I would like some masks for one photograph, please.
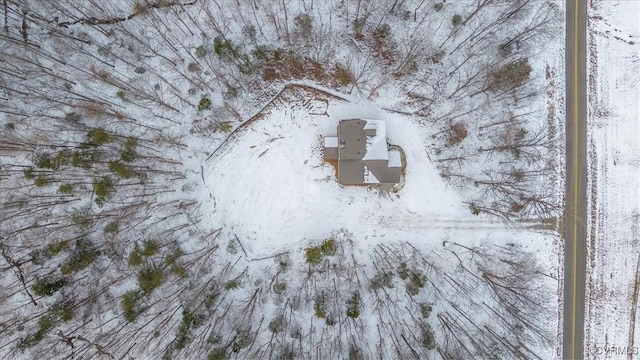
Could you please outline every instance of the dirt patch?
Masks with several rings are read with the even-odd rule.
[[[264,65],[262,77],[265,81],[301,79],[309,79],[322,84],[326,79],[326,73],[324,67],[319,62],[307,57],[302,58],[295,55],[287,55],[285,59],[276,61],[272,61]]]
[[[401,173],[400,182],[392,187],[391,191],[395,193],[399,192],[404,186],[406,178],[406,166],[407,164],[406,159],[406,155],[403,149],[398,145],[389,145],[390,150],[396,150],[400,152],[401,158]]]
[[[336,159],[328,159],[324,158],[324,162],[332,166],[334,170],[334,174],[337,180],[338,174],[338,160]]]

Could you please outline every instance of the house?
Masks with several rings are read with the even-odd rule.
[[[324,156],[327,161],[337,161],[337,172],[338,182],[345,185],[380,184],[396,184],[400,182],[401,172],[401,157],[399,151],[389,149],[387,143],[385,122],[381,120],[347,119],[340,121],[337,128],[337,137],[324,137]]]

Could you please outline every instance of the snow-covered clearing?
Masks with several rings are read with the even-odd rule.
[[[418,255],[440,259],[433,270],[429,259],[420,266],[438,284],[443,274],[457,274],[461,265],[475,262],[473,251],[488,251],[498,258],[502,250],[518,249],[532,254],[547,278],[541,284],[550,294],[557,285],[558,264],[550,254],[557,253],[557,235],[536,232],[523,228],[513,228],[488,216],[472,216],[457,194],[448,188],[431,163],[424,140],[426,130],[411,117],[376,109],[375,104],[353,103],[324,97],[295,88],[286,90],[248,124],[232,136],[232,141],[224,145],[203,163],[205,188],[201,198],[207,198],[203,211],[203,222],[212,228],[222,228],[223,238],[238,239],[238,245],[232,239],[227,250],[245,256],[254,272],[259,263],[270,264],[272,257],[286,253],[295,264],[305,263],[305,248],[319,244],[324,239],[333,238],[342,239],[344,267],[353,261],[354,270],[374,282],[387,260],[380,252],[390,251],[398,256],[398,261]],[[386,120],[388,141],[402,147],[406,155],[406,176],[403,187],[397,193],[380,191],[362,186],[341,186],[336,182],[334,167],[322,161],[322,136],[334,134],[338,119],[358,117]],[[446,318],[451,311],[466,301],[442,304],[440,296],[433,294],[408,299],[394,290],[393,301],[395,306],[411,308],[414,301],[433,304],[433,312]],[[314,275],[314,288],[310,289],[289,273],[278,277],[290,287],[313,292],[326,286],[327,277]],[[375,327],[383,325],[379,314],[365,306],[363,330],[371,340],[377,338]],[[556,326],[553,314],[557,309],[554,303],[545,303],[548,312],[540,315],[545,319],[544,328],[552,333]],[[556,350],[548,343],[541,342],[535,350],[541,358],[552,358]],[[477,288],[468,293],[477,295],[471,306],[479,306],[482,302],[491,303],[491,295]],[[471,322],[490,323],[493,316],[485,309],[475,314]],[[266,306],[265,318],[277,318],[280,309]],[[362,293],[364,304],[376,303],[381,300]],[[455,285],[450,289],[440,288],[450,294],[457,294],[459,290]],[[334,234],[341,229],[348,231],[346,239]],[[356,287],[342,283],[344,292],[353,291]],[[305,316],[298,312],[298,319],[303,323],[314,319],[304,320]],[[364,354],[383,350],[362,349]],[[415,255],[406,255],[407,249],[414,249]]]
[[[334,229],[345,228],[359,237],[412,239],[419,235],[419,230],[440,224],[467,226],[477,223],[481,226],[491,222],[472,216],[453,189],[448,189],[429,159],[425,148],[423,132],[411,118],[377,109],[372,105],[354,105],[321,99],[307,99],[302,96],[287,103],[277,102],[265,117],[244,128],[233,143],[219,151],[204,164],[206,185],[210,195],[205,195],[218,220],[232,228],[255,257],[261,257],[299,245],[301,239],[325,239]],[[323,135],[334,134],[338,119],[350,118],[354,116],[386,120],[388,141],[403,147],[407,164],[405,186],[397,193],[386,193],[360,186],[341,186],[336,182],[334,167],[323,162],[321,145]],[[308,109],[316,103],[326,107],[322,114]]]
[[[613,347],[620,349],[626,347],[638,349],[640,345],[640,333],[637,310],[638,306],[638,289],[640,277],[640,244],[638,222],[640,218],[640,196],[638,176],[640,172],[640,64],[640,1],[593,1],[590,10],[588,39],[590,48],[589,75],[589,181],[591,185],[590,208],[590,228],[588,268],[588,297],[585,344],[589,358],[616,358],[615,353],[608,355],[602,349]]]

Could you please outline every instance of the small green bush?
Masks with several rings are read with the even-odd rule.
[[[324,293],[320,295],[316,296],[314,300],[314,308],[315,316],[322,319],[325,319],[327,315],[326,301],[325,300]]]
[[[362,33],[366,24],[366,20],[363,16],[352,21],[353,30],[355,35],[356,39],[360,39],[363,37]]]
[[[251,53],[255,60],[259,62],[268,62],[272,60],[273,59],[272,52],[268,47],[262,45],[258,45]]]
[[[336,254],[337,248],[336,241],[332,239],[326,239],[321,245],[314,247],[310,247],[306,249],[305,256],[306,262],[312,265],[316,265],[320,263],[324,257],[328,256],[332,256]]]
[[[88,230],[93,224],[93,220],[91,217],[89,213],[83,212],[75,212],[77,213],[72,214],[70,218],[71,222],[83,231]]]
[[[398,270],[398,274],[400,278],[400,279],[404,280],[407,279],[407,278],[409,274],[409,270],[405,262],[401,262],[399,267]]]
[[[273,285],[273,289],[274,293],[279,295],[284,293],[285,292],[287,287],[286,283],[280,282],[277,283]]]
[[[418,270],[415,270],[410,272],[410,280],[416,287],[420,288],[424,288],[426,284],[427,277],[422,272]]]
[[[56,168],[52,158],[50,154],[37,154],[34,163],[36,167],[43,169],[47,169],[56,170]]]
[[[139,249],[136,245],[136,248],[131,252],[129,256],[128,263],[131,266],[135,267],[139,266],[143,264],[144,260],[139,251]]]
[[[362,306],[362,301],[359,292],[355,291],[353,294],[347,301],[346,304],[347,306],[346,315],[351,318],[354,319],[358,318],[360,314],[360,310]]]
[[[141,299],[141,294],[139,290],[132,290],[125,293],[122,298],[121,302],[121,306],[123,311],[123,315],[124,319],[128,322],[134,322],[139,314],[143,312],[142,311],[138,303]]]
[[[121,153],[121,160],[127,163],[133,162],[137,157],[137,154],[135,150],[137,145],[137,140],[134,138],[129,138],[125,140],[124,144],[124,148]]]
[[[76,245],[74,250],[62,265],[61,270],[62,274],[66,275],[77,272],[85,268],[95,261],[101,253],[89,240],[83,238],[76,241]]]
[[[88,141],[87,143],[91,146],[97,147],[104,144],[113,142],[115,140],[115,136],[114,136],[103,129],[99,128],[92,128],[87,134]]]
[[[57,153],[53,156],[52,161],[53,164],[55,169],[59,168],[63,165],[68,165],[70,162],[72,156],[72,152],[68,149],[63,149]]]
[[[440,2],[435,4],[434,3],[433,7],[436,11],[440,11],[443,8],[444,4],[445,3]]]
[[[35,176],[33,167],[30,167],[23,169],[23,174],[26,179],[31,180],[35,179],[36,175]]]
[[[469,208],[470,208],[472,214],[477,216],[481,213],[481,209],[474,203],[473,202],[469,204]]]
[[[61,184],[58,189],[59,192],[63,194],[72,194],[73,192],[73,185],[71,184]]]
[[[196,63],[192,62],[188,64],[187,69],[190,72],[196,72],[200,71],[200,66]]]
[[[214,53],[220,57],[235,57],[235,50],[231,41],[219,36],[214,39]]]
[[[431,56],[430,60],[435,64],[440,64],[442,61],[445,55],[445,53],[444,51],[440,51]]]
[[[198,46],[195,51],[195,55],[199,58],[201,58],[207,55],[208,52],[205,46]]]
[[[66,241],[61,241],[61,242],[50,244],[46,246],[44,250],[45,252],[48,257],[52,257],[58,254],[64,250],[68,247],[68,242]]]
[[[210,110],[212,105],[212,103],[210,99],[206,97],[202,97],[200,101],[199,100],[198,109],[199,111],[208,110]]]
[[[113,221],[105,226],[103,230],[105,232],[104,233],[113,235],[119,232],[119,222],[117,221]]]
[[[152,267],[145,267],[139,272],[138,277],[138,284],[143,293],[147,294],[151,292],[162,284],[164,280],[164,275],[161,269],[156,269]]]
[[[79,123],[82,119],[80,115],[74,112],[69,113],[65,114],[65,119],[70,122],[75,123]]]
[[[257,32],[255,26],[250,24],[251,25],[244,26],[242,30],[244,36],[245,36],[253,40],[255,40],[255,39]]]
[[[65,322],[67,322],[73,319],[75,315],[74,307],[72,302],[68,301],[64,303],[57,303],[52,306],[51,310],[53,314]]]
[[[228,359],[227,356],[226,351],[227,353],[226,347],[216,347],[209,353],[207,359],[210,360],[224,360]]]
[[[454,27],[455,27],[459,26],[462,22],[462,17],[459,15],[457,14],[452,17],[452,23]]]
[[[122,101],[126,101],[127,100],[126,97],[125,92],[123,90],[119,90],[116,92],[116,96],[122,100]]]
[[[424,318],[428,318],[430,315],[432,311],[432,306],[428,304],[424,303],[420,303],[420,312],[422,317]]]
[[[371,279],[370,284],[371,289],[375,290],[380,289],[384,287],[388,288],[392,288],[393,286],[393,275],[394,274],[385,272],[386,273],[382,273],[378,274]]]
[[[67,282],[63,279],[57,279],[48,277],[48,278],[39,279],[32,287],[34,293],[39,296],[52,296],[62,288]]]
[[[177,264],[172,264],[170,267],[170,271],[179,278],[182,279],[186,279],[189,275],[188,271],[186,270],[184,266]]]
[[[42,187],[50,183],[50,179],[45,176],[41,175],[39,176],[37,176],[34,180],[34,185],[37,187]]]
[[[176,263],[176,262],[183,254],[182,250],[180,248],[176,248],[166,259],[166,263],[169,265],[172,265]]]
[[[137,174],[135,170],[131,167],[118,161],[110,161],[108,164],[108,169],[123,179],[128,179],[133,177]]]
[[[273,333],[276,334],[284,330],[285,325],[285,320],[284,315],[279,315],[270,321],[270,322],[268,326],[269,330]]]
[[[434,335],[430,327],[426,326],[422,326],[421,337],[421,346],[429,350],[431,350],[435,349],[435,340]]]
[[[226,282],[224,285],[224,289],[227,290],[231,290],[236,289],[238,288],[240,284],[238,280],[233,280]]]
[[[113,182],[110,177],[104,177],[100,179],[93,179],[93,188],[95,196],[95,201],[99,206],[103,205],[113,192],[115,189]]]
[[[381,24],[374,30],[373,35],[374,39],[378,41],[381,41],[388,38],[391,33],[391,29],[389,25],[385,23]]]
[[[191,312],[187,309],[184,309],[182,315],[182,320],[179,327],[177,338],[176,336],[175,348],[179,350],[184,348],[186,344],[189,339],[189,329],[196,328],[202,325],[205,319],[205,316],[201,314],[195,314]]]
[[[48,315],[41,316],[38,321],[38,333],[46,333],[55,327],[57,322],[54,316],[50,314],[46,314]]]
[[[278,270],[282,272],[283,272],[287,271],[290,265],[290,261],[287,255],[286,254],[284,255],[277,255],[275,259],[278,266]]]
[[[158,247],[158,245],[156,241],[152,240],[146,240],[143,245],[142,253],[145,257],[149,257],[152,256],[157,253]]]
[[[73,153],[71,159],[71,165],[75,167],[87,169],[91,168],[94,162],[94,153],[87,151],[77,151]]]
[[[138,74],[142,74],[146,73],[146,69],[143,67],[136,67],[134,71],[134,72]]]

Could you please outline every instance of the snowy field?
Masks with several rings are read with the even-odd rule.
[[[640,331],[637,327],[638,288],[640,277],[640,244],[638,222],[640,218],[640,196],[638,176],[640,172],[640,60],[640,1],[593,1],[590,10],[588,39],[590,48],[589,75],[589,160],[591,192],[590,199],[590,240],[588,265],[589,277],[585,344],[589,358],[622,358],[618,355],[604,355],[603,348],[616,348],[622,350],[640,346]]]

